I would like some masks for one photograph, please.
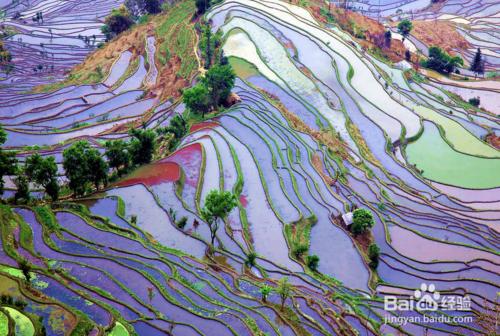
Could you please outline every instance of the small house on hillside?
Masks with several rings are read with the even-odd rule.
[[[347,212],[349,213],[342,214],[341,217],[343,224],[345,227],[349,228],[349,227],[353,222],[353,213],[351,212]]]

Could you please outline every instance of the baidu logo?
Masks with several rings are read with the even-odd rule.
[[[426,283],[421,283],[420,289],[414,290],[414,297],[416,301],[415,306],[416,309],[421,311],[426,310],[437,310],[439,307],[439,300],[441,296],[439,292],[435,290],[435,285],[431,284],[427,285]]]
[[[415,290],[412,296],[408,299],[400,299],[396,296],[386,295],[384,298],[384,309],[387,311],[408,311],[412,310],[423,311],[451,310],[466,311],[470,311],[470,307],[471,301],[468,295],[463,296],[451,295],[442,295],[436,290],[436,286],[433,284],[422,283],[419,288]]]

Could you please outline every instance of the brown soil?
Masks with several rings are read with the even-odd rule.
[[[498,136],[493,133],[486,135],[486,141],[490,144],[497,149],[500,149],[500,136]]]
[[[370,231],[368,231],[364,233],[354,237],[354,239],[358,245],[365,254],[367,254],[369,245],[373,243],[373,237]]]
[[[189,82],[185,79],[179,76],[178,72],[181,67],[181,59],[177,55],[173,55],[168,61],[166,65],[162,67],[159,71],[159,75],[155,87],[151,89],[150,94],[160,98],[160,102],[171,97],[176,98],[181,97],[181,89],[189,85]]]
[[[319,155],[317,154],[313,154],[312,159],[312,164],[316,171],[321,175],[325,182],[326,183],[331,186],[335,184],[335,180],[328,175],[325,171],[323,164]]]
[[[406,49],[401,41],[392,39],[390,45],[386,45],[384,34],[386,30],[384,26],[375,20],[356,12],[337,7],[332,5],[329,12],[333,15],[336,24],[338,24],[340,28],[348,33],[361,45],[364,50],[369,50],[376,53],[380,53],[393,62],[398,62],[404,59],[404,55]],[[319,1],[313,1],[309,9],[317,20],[323,23],[327,23],[326,18],[321,13],[321,8],[327,9],[323,2]]]
[[[429,46],[438,46],[450,54],[456,55],[456,50],[465,50],[470,48],[471,46],[459,32],[456,29],[453,24],[445,21],[417,21],[413,21],[413,29],[411,34],[426,45]]]

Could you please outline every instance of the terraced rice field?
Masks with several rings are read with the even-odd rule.
[[[491,326],[498,322],[500,193],[500,151],[483,140],[487,134],[500,134],[498,81],[460,81],[449,79],[421,79],[374,58],[344,33],[319,23],[306,8],[280,0],[226,0],[212,6],[205,16],[213,32],[222,31],[222,48],[237,76],[233,92],[242,100],[217,115],[193,126],[174,152],[137,169],[100,192],[82,199],[33,206],[0,204],[0,293],[24,302],[24,308],[4,301],[0,304],[0,335],[51,335],[210,335],[493,335]],[[202,70],[193,18],[194,0],[178,1],[173,7],[122,37],[120,48],[95,50],[77,37],[96,34],[96,43],[102,39],[99,28],[102,20],[120,1],[35,1],[1,4],[9,17],[19,10],[21,19],[5,19],[3,24],[17,30],[5,43],[13,53],[14,71],[0,82],[0,123],[8,134],[4,149],[15,150],[21,163],[33,152],[55,157],[61,184],[65,182],[62,151],[77,140],[86,139],[102,153],[106,139],[129,139],[128,128],[156,129],[167,125],[172,116],[185,113],[179,90],[189,85]],[[441,296],[470,299],[470,310],[383,310],[386,295],[408,300],[423,283],[435,285]],[[210,232],[200,213],[206,196],[213,189],[232,191],[237,197],[237,205],[217,232],[214,252],[209,254]],[[371,237],[381,250],[378,268],[371,268],[365,242],[353,236],[338,218],[355,208],[370,209],[375,219]],[[374,1],[352,2],[370,14],[389,16],[422,8],[423,1],[390,1],[380,7]],[[101,52],[106,53],[100,75],[79,83],[64,77],[71,67],[87,59],[84,65]],[[468,11],[465,2],[447,1],[449,12],[493,25],[496,17],[485,0]],[[471,89],[484,100],[486,109],[472,111],[453,95]],[[306,241],[308,254],[321,259],[315,272],[293,251],[297,244]],[[276,287],[285,276],[293,286],[283,309]],[[6,177],[4,199],[15,194],[13,177]],[[32,264],[28,279],[17,263],[21,258]],[[43,8],[45,23],[30,22],[32,15]],[[49,69],[32,74],[40,57]],[[266,285],[274,289],[265,301],[259,291]],[[248,266],[247,257],[255,252],[255,266]],[[187,219],[184,228],[175,224],[182,216]],[[490,38],[468,31],[479,40]],[[489,67],[498,65],[492,56]]]

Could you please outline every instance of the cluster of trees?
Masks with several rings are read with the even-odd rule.
[[[182,115],[175,115],[170,121],[169,126],[162,128],[158,128],[157,131],[158,135],[166,135],[170,134],[171,138],[169,144],[169,150],[172,151],[179,143],[183,136],[187,134],[188,130],[188,126],[186,121]]]
[[[210,68],[200,82],[191,88],[184,90],[183,95],[183,101],[189,109],[195,113],[200,113],[204,117],[205,113],[215,109],[222,104],[224,104],[230,94],[235,82],[235,75],[232,68],[229,64],[221,65],[220,64]]]
[[[105,144],[105,155],[109,161],[104,160],[103,156],[97,149],[92,147],[87,141],[78,141],[63,151],[63,165],[68,182],[69,188],[74,192],[75,196],[80,196],[85,194],[90,188],[92,184],[98,191],[101,185],[107,186],[108,180],[108,176],[110,168],[114,170],[117,176],[121,176],[135,166],[145,164],[151,162],[156,149],[156,134],[153,130],[137,129],[133,129],[128,133],[132,138],[128,141],[119,140],[107,141]]]
[[[293,288],[289,282],[288,277],[284,277],[279,280],[276,289],[266,284],[265,284],[259,289],[263,302],[267,302],[268,296],[274,291],[280,296],[281,304],[281,310],[283,311],[287,299],[291,296]]]
[[[105,18],[105,23],[101,29],[102,33],[106,36],[106,40],[110,40],[121,33],[129,29],[136,21],[140,20],[140,17],[149,14],[159,14],[162,10],[161,2],[158,0],[126,0],[125,5],[117,9],[113,9],[110,15]]]
[[[101,28],[102,33],[106,36],[106,40],[110,40],[121,33],[129,29],[134,23],[131,13],[127,9],[127,8],[123,6],[117,9],[113,9],[110,15],[105,18],[105,24]]]
[[[451,56],[443,50],[437,46],[433,46],[429,48],[429,56],[427,60],[422,61],[422,65],[426,67],[434,70],[444,74],[449,74],[455,71],[459,66],[463,66],[464,63],[462,58],[458,56]]]
[[[82,196],[93,187],[98,190],[103,185],[107,185],[108,181],[110,168],[115,170],[115,173],[118,177],[133,167],[151,162],[156,150],[156,143],[157,133],[151,130],[139,129],[133,129],[128,134],[132,137],[129,141],[117,140],[105,142],[105,154],[108,160],[107,162],[99,150],[91,146],[88,141],[82,140],[74,143],[63,151],[63,165],[68,182],[68,186],[73,192],[75,196]],[[30,201],[30,183],[43,190],[54,202],[59,198],[60,188],[58,181],[58,169],[54,156],[42,157],[38,152],[26,158],[24,165],[19,165],[14,152],[6,150],[0,147],[0,195],[4,189],[3,176],[15,176],[14,181],[16,188],[15,201]],[[173,132],[174,137],[181,137],[188,131],[185,122],[179,122],[179,117],[174,117],[174,121],[165,132]],[[0,126],[0,146],[5,143],[7,136],[6,132]],[[175,126],[180,123],[184,126],[182,132]]]
[[[220,30],[213,34],[209,23],[204,24],[196,25],[196,28],[200,35],[201,36],[199,45],[203,56],[204,62],[204,68],[209,69],[212,65],[213,59],[219,59],[219,63],[223,65],[227,63],[222,53],[222,50],[219,49],[222,41],[222,31]],[[219,52],[217,53],[217,49]]]

